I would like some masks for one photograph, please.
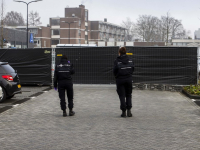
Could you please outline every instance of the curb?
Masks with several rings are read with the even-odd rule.
[[[184,94],[191,99],[200,99],[200,96],[194,95],[191,94],[187,92],[183,89],[182,90],[183,95]]]

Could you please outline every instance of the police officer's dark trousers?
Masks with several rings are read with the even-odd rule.
[[[60,105],[62,110],[66,110],[66,105],[65,94],[66,96],[65,92],[67,93],[68,103],[68,108],[71,110],[73,107],[73,84],[71,80],[62,80],[58,81],[58,89],[60,101]]]
[[[132,78],[127,78],[129,79],[116,79],[117,90],[118,96],[119,94],[120,104],[121,102],[120,108],[122,111],[126,111],[126,109],[131,109],[132,107]]]

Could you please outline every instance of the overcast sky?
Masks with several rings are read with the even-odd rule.
[[[125,21],[128,16],[135,23],[139,15],[152,15],[160,18],[163,14],[164,16],[169,11],[172,16],[177,19],[182,20],[183,27],[187,30],[191,30],[191,35],[194,39],[194,31],[200,28],[200,0],[44,0],[36,3],[31,3],[29,6],[29,11],[36,11],[40,14],[41,18],[42,25],[46,26],[49,22],[49,17],[64,17],[64,8],[68,6],[71,7],[77,7],[81,4],[84,4],[89,11],[89,20],[102,20],[107,17],[108,22],[120,25],[124,19]],[[13,2],[13,0],[4,0],[6,3],[6,12],[12,11],[16,11],[21,13],[26,20],[26,14],[27,8],[25,4],[21,3]],[[23,0],[29,2],[32,0]]]

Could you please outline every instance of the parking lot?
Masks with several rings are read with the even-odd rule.
[[[49,87],[22,87],[24,95],[17,95],[14,99],[4,103],[0,106],[10,106],[14,107],[0,114],[0,145],[2,150],[12,149],[13,150],[25,150],[29,149],[46,150],[78,150],[111,149],[115,150],[118,149],[123,150],[127,149],[140,150],[199,150],[200,132],[200,128],[199,124],[200,120],[200,107],[180,92],[176,92],[153,90],[133,90],[133,107],[132,109],[133,117],[129,118],[120,118],[121,112],[119,108],[119,99],[117,95],[115,85],[74,85],[74,99],[76,116],[70,117],[63,117],[60,108],[58,94],[54,89],[47,91]],[[30,100],[20,105],[16,105],[26,98]]]
[[[51,89],[50,86],[22,86],[22,94],[16,94],[12,99],[8,99],[1,103],[0,104],[0,113],[1,113],[16,106],[20,104],[36,97],[50,90]]]

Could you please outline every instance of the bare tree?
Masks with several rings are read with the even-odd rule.
[[[127,41],[132,41],[134,36],[134,24],[129,17],[128,19],[127,17],[126,21],[122,21],[122,24],[121,25],[128,30],[126,30],[126,34],[125,37]]]
[[[186,36],[188,39],[192,39],[191,32],[191,30],[186,30]]]
[[[143,15],[139,16],[139,19],[137,19],[137,22],[135,28],[137,35],[141,38],[142,38],[143,41],[147,41],[147,42],[151,41],[155,41],[157,38],[158,27],[159,23],[160,23],[158,18],[150,15]]]
[[[162,27],[162,31],[163,37],[162,35],[163,39],[161,40],[168,42],[169,36],[171,29],[171,25],[172,19],[169,15],[169,13],[168,11],[166,16],[161,16]]]
[[[5,1],[3,0],[1,0],[1,4],[0,8],[1,6],[0,11],[1,26],[1,34],[0,38],[1,44],[1,48],[3,48],[5,35],[4,34],[4,24],[5,14],[4,16],[5,12]]]
[[[191,36],[191,31],[190,30],[186,30],[182,28],[183,29],[178,30],[176,33],[176,38],[185,39],[192,39]]]
[[[12,12],[8,12],[5,17],[5,20],[4,24],[8,26],[21,26],[25,25],[25,22],[23,17],[22,14],[17,12],[11,11]]]
[[[146,42],[153,41],[160,41],[171,42],[172,38],[176,38],[185,36],[186,35],[184,31],[183,24],[182,26],[181,20],[176,19],[172,17],[171,17],[169,13],[168,12],[166,16],[161,16],[161,18],[160,19],[154,16],[148,15],[141,15],[137,20],[134,30],[137,34],[138,37],[144,41],[148,41]]]
[[[183,26],[180,20],[174,19],[173,18],[172,25],[172,38],[175,37],[177,32],[181,30],[181,31],[185,30],[183,28]]]
[[[40,21],[41,17],[40,17],[38,12],[34,12],[32,10],[29,14],[29,25],[32,26],[38,26],[42,24]]]
[[[181,20],[176,19],[170,16],[169,11],[166,16],[161,16],[162,27],[163,33],[163,41],[170,42],[171,42],[172,38],[177,38],[177,34],[184,33],[184,29],[182,24],[181,21]]]

